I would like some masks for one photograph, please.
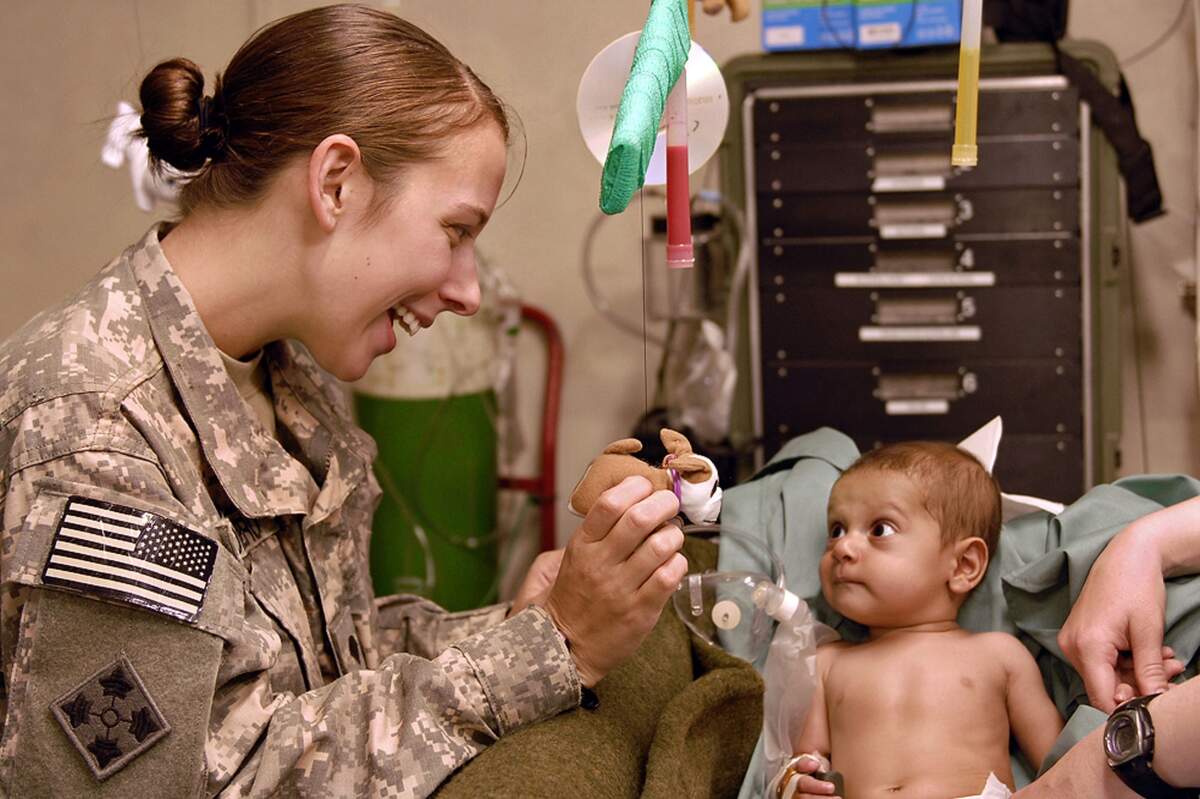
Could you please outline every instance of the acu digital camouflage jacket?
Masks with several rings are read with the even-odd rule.
[[[580,685],[563,640],[542,609],[530,608],[506,620],[503,606],[453,615],[412,596],[374,602],[367,565],[370,521],[379,493],[370,469],[375,444],[351,423],[338,389],[298,344],[277,341],[266,349],[279,440],[259,425],[233,384],[185,289],[162,254],[157,226],[61,307],[37,316],[0,348],[0,660],[3,682],[0,698],[0,797],[424,796],[491,741],[519,726],[579,704]]]

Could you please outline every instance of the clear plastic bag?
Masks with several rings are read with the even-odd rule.
[[[763,781],[765,796],[774,796],[775,783],[787,765],[798,753],[797,748],[817,685],[817,649],[819,645],[839,639],[837,633],[831,628],[817,621],[806,604],[787,591],[784,596],[763,588],[754,600],[780,621],[771,642],[764,670],[764,719],[763,738],[764,754]]]
[[[706,319],[694,326],[690,326],[672,346],[678,346],[678,352],[674,354],[669,362],[665,385],[668,414],[673,424],[693,430],[701,443],[718,443],[728,436],[732,404],[737,375],[736,367],[730,354],[725,347],[725,335],[716,323]]]

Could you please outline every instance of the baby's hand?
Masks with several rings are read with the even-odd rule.
[[[780,781],[776,792],[778,799],[814,799],[835,796],[835,787],[834,783],[819,779],[813,773],[831,771],[831,765],[817,754],[805,754],[797,757],[788,764]]]

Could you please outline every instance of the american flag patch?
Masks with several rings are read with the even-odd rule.
[[[43,572],[43,582],[120,600],[189,622],[198,617],[215,563],[217,543],[159,515],[114,504],[75,496],[69,498],[55,535],[49,557]]]

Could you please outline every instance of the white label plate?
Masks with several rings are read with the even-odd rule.
[[[943,326],[864,326],[859,328],[859,340],[863,342],[971,342],[981,340],[981,328],[977,326],[966,326],[947,325]]]
[[[885,403],[885,411],[887,415],[896,416],[927,415],[946,415],[949,410],[949,401],[942,399],[927,399],[925,400],[890,400]]]

